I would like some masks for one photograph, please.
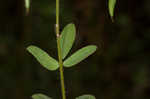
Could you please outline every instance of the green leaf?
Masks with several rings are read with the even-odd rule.
[[[77,99],[96,99],[95,96],[91,95],[83,95],[76,98]]]
[[[56,70],[59,66],[57,61],[53,58],[49,56],[46,52],[39,48],[35,46],[31,45],[32,46],[27,47],[27,50],[36,58],[39,63],[47,69],[50,70]]]
[[[85,47],[80,49],[71,56],[65,60],[63,64],[65,68],[66,67],[70,67],[77,64],[83,60],[96,51],[97,47],[94,45],[90,45]]]
[[[32,98],[35,99],[53,99],[43,94],[39,93],[37,94],[32,95]]]
[[[110,0],[108,1],[109,13],[113,21],[114,12],[114,9],[116,4],[116,0]]]
[[[30,0],[25,0],[25,6],[27,15],[29,12],[30,4]]]
[[[76,33],[75,25],[73,24],[68,24],[63,30],[61,34],[60,42],[62,54],[62,58],[64,59],[67,55],[72,47],[73,44],[75,39]]]

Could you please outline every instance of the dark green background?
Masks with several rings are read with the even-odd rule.
[[[150,0],[117,0],[117,3],[115,11],[115,22],[112,23],[108,13],[107,4],[107,0],[61,0],[60,5],[61,13],[60,20],[61,31],[65,25],[72,22],[76,24],[77,34],[76,41],[72,49],[71,53],[75,52],[78,49],[89,44],[96,44],[98,47],[98,51],[76,66],[71,68],[65,68],[65,79],[67,99],[73,99],[80,95],[89,93],[95,95],[99,99],[150,99],[150,35]],[[32,0],[30,12],[29,16],[25,16],[24,1],[22,0],[0,0],[0,99],[31,99],[32,94],[41,92],[56,99],[61,99],[60,88],[59,71],[49,71],[42,67],[26,50],[26,46],[33,44],[45,50],[53,57],[57,58],[55,33],[54,29],[55,19],[55,0]]]

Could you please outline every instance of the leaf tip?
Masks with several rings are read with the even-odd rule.
[[[66,26],[68,27],[72,27],[75,31],[75,27],[76,28],[74,23],[70,23]]]
[[[67,24],[69,25],[76,26],[74,25],[76,24],[72,23]]]
[[[29,51],[31,49],[32,45],[28,46],[27,45],[26,50]]]
[[[30,46],[26,47],[26,50],[30,52],[31,50],[34,46],[32,45],[28,45]]]
[[[90,45],[93,47],[95,53],[95,51],[99,48],[95,45]]]

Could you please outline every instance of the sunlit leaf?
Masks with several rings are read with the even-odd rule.
[[[60,40],[62,55],[63,60],[67,55],[72,47],[72,46],[74,42],[76,33],[74,32],[76,32],[75,25],[73,24],[69,24],[63,29]]]
[[[27,47],[27,50],[36,58],[39,63],[47,69],[50,70],[56,70],[59,66],[57,61],[53,58],[49,56],[46,52],[39,48],[35,46],[31,45],[32,46]]]
[[[91,95],[83,95],[76,98],[77,99],[96,99],[95,96]]]
[[[83,60],[96,51],[97,47],[94,45],[90,45],[88,46],[87,46],[83,48],[80,49],[68,58],[64,61],[63,65],[65,66],[63,67],[70,67],[77,64]]]
[[[43,94],[39,93],[37,94],[32,95],[32,98],[35,99],[53,99]]]
[[[114,11],[116,3],[116,0],[110,0],[108,1],[109,13],[113,21],[114,14]]]

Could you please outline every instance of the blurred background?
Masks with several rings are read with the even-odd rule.
[[[150,0],[117,0],[117,3],[115,11],[115,22],[112,24],[107,7],[107,0],[60,0],[61,25],[61,31],[65,25],[69,23],[75,23],[77,31],[76,41],[70,54],[74,52],[80,48],[89,44],[95,44],[99,47],[95,53],[79,64],[71,68],[65,68],[65,80],[67,95],[68,99],[74,99],[78,96],[84,94],[93,94],[99,99],[150,99],[150,35]],[[54,29],[55,19],[55,0],[32,0],[30,12],[28,16],[25,15],[24,0],[0,0],[0,99],[31,99],[31,95],[35,93],[43,93],[55,99],[61,99],[60,81],[59,76],[59,71],[49,71],[42,67],[26,50],[26,46],[33,44],[48,52],[51,56],[57,58],[55,33]]]

